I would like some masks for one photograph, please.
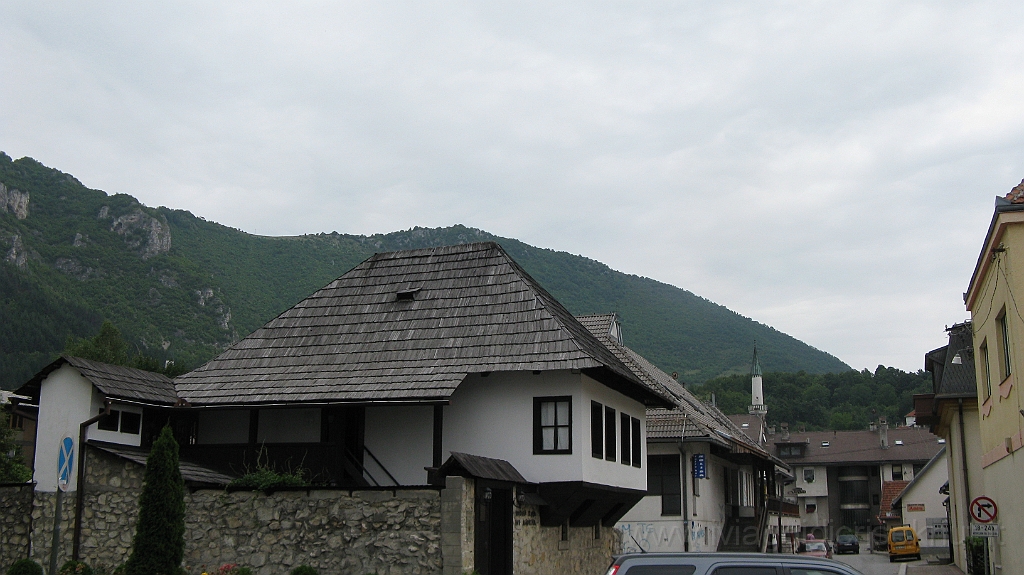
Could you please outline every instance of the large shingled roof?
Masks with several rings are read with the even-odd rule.
[[[667,405],[668,397],[644,384],[494,242],[376,254],[265,325],[205,365],[174,380],[179,395],[195,405],[298,402],[445,401],[469,373],[578,369],[650,405]]]

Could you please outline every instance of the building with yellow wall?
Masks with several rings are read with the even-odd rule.
[[[997,198],[994,214],[965,298],[966,306],[971,315],[979,418],[982,486],[971,495],[986,495],[994,499],[998,507],[997,521],[1001,534],[989,541],[990,562],[996,573],[1024,573],[1024,524],[1018,519],[1024,515],[1024,499],[1019,492],[1024,473],[1024,416],[1024,407],[1016,381],[1024,374],[1024,354],[1021,347],[1024,338],[1024,290],[1024,181],[1003,198]]]
[[[949,544],[953,562],[964,572],[968,572],[966,543],[970,533],[969,502],[982,492],[981,446],[972,326],[969,321],[947,327],[948,344],[925,354],[925,370],[932,374],[933,393],[915,395],[916,424],[930,426],[931,432],[945,439],[948,484],[946,505],[949,531]]]

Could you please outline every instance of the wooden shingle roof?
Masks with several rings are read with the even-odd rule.
[[[157,405],[174,405],[178,400],[172,380],[162,374],[70,356],[62,356],[45,367],[30,380],[20,388],[30,395],[37,396],[40,383],[51,373],[64,365],[69,364],[80,372],[83,377],[95,386],[98,391],[106,397]]]
[[[624,345],[613,335],[617,333],[616,314],[599,314],[579,317],[581,324],[588,328],[591,332],[650,388],[659,390],[674,400],[670,409],[652,407],[647,409],[647,437],[650,441],[707,440],[754,453],[766,459],[770,459],[785,466],[781,461],[773,457],[766,449],[750,438],[719,409],[700,400],[674,378],[657,367],[648,360],[630,348]]]
[[[667,399],[644,384],[494,242],[376,254],[285,312],[198,369],[174,380],[179,395],[196,405],[320,402],[445,401],[469,373],[578,369],[649,405],[667,404]]]

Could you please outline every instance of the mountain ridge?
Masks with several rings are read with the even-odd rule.
[[[439,228],[421,228],[364,236],[333,232],[288,236],[257,236],[196,216],[185,210],[146,206],[130,195],[89,189],[74,177],[29,158],[14,160],[0,151],[0,295],[0,319],[7,327],[0,336],[0,388],[17,387],[61,351],[69,337],[93,336],[103,318],[112,321],[139,352],[194,368],[376,252],[482,241],[495,241],[575,315],[616,312],[622,320],[627,343],[667,372],[677,372],[687,382],[702,382],[715,376],[746,372],[753,341],[758,340],[760,360],[777,371],[838,372],[851,369],[837,358],[691,292],[656,280],[616,271],[597,260],[531,245],[462,225]]]

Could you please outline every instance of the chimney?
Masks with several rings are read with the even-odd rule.
[[[886,418],[883,416],[879,418],[879,425],[880,443],[882,449],[888,449],[889,447],[888,439],[887,434],[888,427]]]
[[[780,426],[781,436],[782,441],[789,441],[790,437],[789,424],[785,422],[782,422],[778,425]]]

